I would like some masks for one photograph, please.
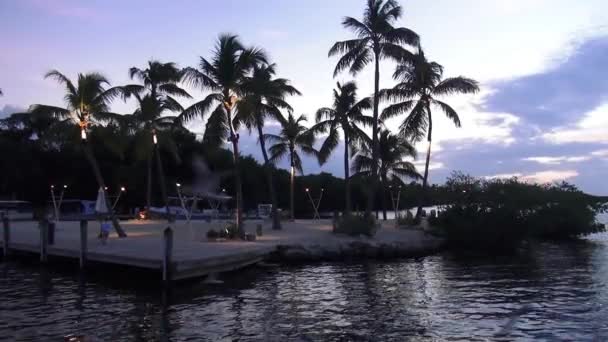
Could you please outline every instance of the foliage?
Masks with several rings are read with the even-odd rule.
[[[412,226],[416,224],[416,222],[413,215],[410,210],[407,210],[405,216],[398,215],[397,220],[397,226],[401,227],[405,227]]]
[[[369,237],[373,237],[378,229],[378,224],[373,216],[359,215],[349,214],[351,215],[345,215],[339,218],[335,228],[334,232],[338,234],[344,234],[352,236],[356,236],[365,235]]]
[[[213,229],[211,229],[207,231],[206,235],[208,239],[216,239],[221,235],[218,232]]]
[[[605,230],[604,226],[595,221],[596,215],[607,210],[605,200],[583,193],[574,186],[566,183],[537,185],[521,182],[517,178],[505,179],[479,179],[460,173],[453,173],[446,183],[451,204],[441,211],[435,225],[441,228],[449,244],[456,247],[492,249],[499,248],[511,248],[518,245],[525,238],[553,239],[570,239]]]

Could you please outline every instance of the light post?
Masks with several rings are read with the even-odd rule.
[[[324,192],[324,188],[321,188],[321,191],[318,199],[317,200],[313,199],[313,198],[308,187],[305,190],[312,205],[314,212],[313,220],[316,219],[320,219],[320,215],[318,211],[322,198]]]
[[[120,190],[117,195],[114,203],[112,207],[113,212],[120,198],[122,193],[127,191],[126,190],[126,189],[123,185],[122,187],[121,185]]]
[[[391,196],[391,201],[393,205],[394,211],[395,220],[395,224],[398,225],[398,214],[400,198],[400,195],[402,187],[401,185],[398,186],[397,195],[394,194],[392,185],[389,185],[390,192]]]

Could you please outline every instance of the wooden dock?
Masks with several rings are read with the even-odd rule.
[[[229,271],[257,263],[274,250],[273,245],[241,241],[207,242],[205,236],[207,229],[196,231],[200,223],[194,222],[192,230],[184,223],[174,224],[172,228],[174,236],[169,268],[172,280],[177,280],[203,276],[214,273]],[[99,223],[94,221],[87,224],[86,239],[86,262],[124,265],[159,272],[163,272],[164,249],[163,231],[169,224],[161,222],[149,222],[133,221],[121,222],[128,234],[128,238],[120,238],[113,233],[105,245],[98,239]],[[56,224],[54,242],[46,247],[46,256],[56,256],[81,260],[81,244],[80,223],[73,221],[61,221]],[[8,253],[25,253],[38,254],[43,260],[41,227],[38,222],[10,222]],[[6,234],[1,234],[3,247]]]
[[[133,220],[120,222],[127,234],[127,238],[120,238],[113,232],[105,245],[98,239],[100,223],[92,220],[86,224],[75,221],[61,221],[56,223],[53,243],[49,243],[48,227],[35,222],[9,222],[9,229],[4,228],[0,236],[4,247],[4,240],[8,239],[8,249],[3,248],[9,255],[26,253],[39,256],[42,263],[49,262],[48,257],[60,257],[72,259],[84,269],[90,262],[128,266],[160,273],[159,280],[168,281],[194,278],[234,270],[258,263],[276,251],[290,249],[294,252],[283,257],[297,259],[298,255],[306,254],[314,260],[323,259],[323,254],[336,255],[353,255],[352,251],[365,246],[362,256],[367,258],[370,251],[380,252],[390,250],[392,255],[424,254],[437,248],[441,242],[419,230],[396,229],[393,222],[387,221],[374,238],[354,237],[332,234],[332,224],[330,220],[299,220],[283,223],[283,230],[270,230],[271,222],[247,220],[244,229],[252,234],[261,223],[264,234],[255,241],[233,241],[213,242],[207,241],[206,234],[209,229],[218,230],[226,225],[225,221],[204,222],[195,220],[189,225],[182,221],[173,224],[168,237],[168,222],[158,221],[141,221]]]

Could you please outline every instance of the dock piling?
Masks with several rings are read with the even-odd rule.
[[[2,217],[3,225],[3,254],[5,258],[9,255],[10,237],[10,224],[9,219],[6,215]]]
[[[88,221],[86,220],[81,220],[80,223],[80,246],[79,261],[80,269],[84,269],[86,263],[87,253],[88,231]]]
[[[42,263],[46,263],[48,259],[47,257],[48,245],[48,228],[49,222],[45,220],[40,222],[40,260]]]
[[[163,269],[162,271],[163,283],[168,284],[171,280],[171,267],[172,261],[173,239],[173,231],[169,225],[163,232],[163,265],[162,264]]]

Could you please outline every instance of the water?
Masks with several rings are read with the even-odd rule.
[[[546,243],[528,246],[515,255],[489,258],[455,256],[447,253],[429,257],[388,262],[318,264],[242,271],[226,276],[224,285],[184,284],[163,300],[160,289],[128,286],[135,276],[124,272],[122,278],[109,281],[98,275],[84,279],[70,271],[45,269],[38,266],[11,262],[0,263],[0,341],[56,341],[69,334],[83,335],[103,341],[146,341],[227,340],[256,341],[429,340],[552,340],[599,341],[608,340],[608,234],[599,234],[584,242],[564,244]]]

